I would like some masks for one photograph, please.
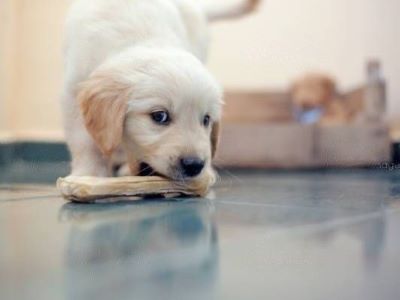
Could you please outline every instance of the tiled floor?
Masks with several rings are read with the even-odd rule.
[[[0,176],[5,183],[0,188],[0,299],[39,299],[44,300],[79,299],[185,299],[308,299],[400,299],[400,171],[378,170],[365,170],[317,172],[222,172],[222,180],[215,189],[215,199],[188,199],[175,201],[155,200],[127,204],[99,205],[81,205],[65,203],[52,186],[10,184],[23,172],[14,170]],[[31,174],[31,181],[41,182],[52,172],[44,171],[47,175]]]

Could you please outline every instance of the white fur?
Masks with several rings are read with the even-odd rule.
[[[100,73],[132,89],[129,95],[122,145],[125,145],[126,157],[123,153],[120,159],[134,161],[147,160],[159,172],[168,176],[174,177],[171,167],[181,155],[188,154],[204,158],[207,162],[207,168],[211,170],[210,129],[201,125],[202,116],[209,113],[213,122],[218,122],[221,114],[222,95],[218,85],[202,64],[206,61],[208,41],[208,20],[219,18],[210,10],[206,10],[194,0],[77,0],[72,7],[66,23],[66,72],[62,105],[66,137],[72,156],[72,175],[110,176],[110,158],[103,155],[86,129],[77,98],[81,83]],[[159,107],[170,110],[175,122],[167,129],[152,123],[148,113]],[[228,16],[232,8],[226,7]],[[204,174],[212,172],[205,169]],[[240,7],[235,4],[235,11]],[[218,10],[220,16],[225,15]],[[241,5],[247,11],[247,6]]]

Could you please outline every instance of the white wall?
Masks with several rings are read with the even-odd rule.
[[[213,27],[213,43],[210,60],[210,67],[225,86],[232,88],[250,88],[261,89],[265,87],[285,87],[292,78],[308,70],[317,70],[326,71],[336,76],[341,87],[346,88],[360,84],[364,79],[364,62],[371,57],[382,59],[385,77],[389,80],[389,113],[392,117],[400,114],[400,0],[265,0],[258,15],[236,22],[226,22]]]
[[[61,138],[62,134],[58,101],[62,77],[62,32],[65,12],[72,0],[0,0],[0,132],[0,136],[38,139],[47,138],[45,139]]]
[[[16,31],[16,6],[14,2],[10,0],[2,0],[0,3],[0,21],[1,19],[0,28],[0,136],[1,134],[9,131],[10,127],[9,108],[10,110],[9,102],[12,97],[15,71],[14,65],[14,46]]]

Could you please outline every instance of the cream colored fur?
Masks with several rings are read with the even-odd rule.
[[[145,162],[152,166],[156,172],[174,179],[184,179],[176,167],[180,157],[187,155],[198,157],[206,161],[206,166],[200,175],[193,179],[211,184],[215,181],[211,164],[212,155],[215,151],[221,114],[222,90],[204,66],[208,45],[208,21],[232,17],[250,12],[258,1],[240,1],[221,8],[203,7],[194,0],[77,0],[71,9],[66,24],[66,71],[62,105],[66,137],[72,157],[72,175],[111,176],[111,166],[117,155],[120,162],[128,162],[133,176],[137,173],[139,163]],[[150,118],[150,113],[158,109],[167,110],[173,119],[169,126],[156,125]],[[203,117],[208,114],[212,123],[207,127],[202,124]]]

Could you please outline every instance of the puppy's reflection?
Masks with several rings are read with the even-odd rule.
[[[67,204],[63,206],[60,216],[62,221],[71,224],[68,243],[65,252],[67,298],[76,300],[83,299],[212,299],[218,267],[217,233],[213,217],[214,206],[207,200],[189,200],[181,202],[164,201],[155,202],[143,202],[132,204],[98,205],[89,205]]]

